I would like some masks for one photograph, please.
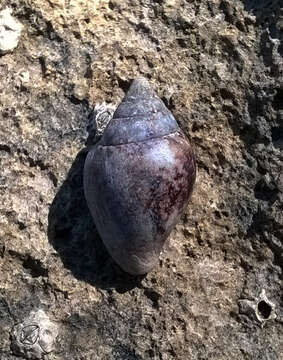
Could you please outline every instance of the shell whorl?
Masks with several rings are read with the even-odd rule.
[[[115,112],[106,129],[101,139],[100,144],[105,146],[127,144],[127,143],[138,142],[168,135],[178,130],[178,125],[175,119],[171,113],[166,107],[163,102],[159,99],[145,79],[140,78],[134,80],[130,88]]]

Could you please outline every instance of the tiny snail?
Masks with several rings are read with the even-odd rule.
[[[98,231],[108,251],[117,264],[125,271],[134,275],[141,275],[150,271],[158,262],[159,256],[166,239],[184,211],[192,193],[196,175],[195,156],[186,136],[179,127],[174,117],[161,100],[154,92],[147,81],[141,77],[134,80],[130,88],[108,124],[99,142],[92,147],[87,156],[84,168],[84,190],[87,203]]]

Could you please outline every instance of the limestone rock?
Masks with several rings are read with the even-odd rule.
[[[52,352],[42,355],[45,360],[85,359],[98,360],[204,360],[279,360],[283,352],[282,268],[283,200],[283,126],[283,64],[282,1],[227,0],[163,1],[119,0],[91,1],[1,0],[1,9],[12,8],[14,17],[24,25],[19,49],[0,57],[0,356],[0,360],[19,360],[34,356],[34,350],[19,351],[15,345],[14,329],[41,309],[56,327],[58,336],[52,345]],[[133,278],[124,273],[115,265],[102,244],[85,203],[82,184],[82,170],[88,149],[99,137],[115,105],[119,103],[134,77],[147,77],[156,91],[173,113],[193,145],[197,156],[198,178],[191,204],[171,236],[170,245],[161,255],[159,267],[143,278]],[[30,339],[36,339],[37,327],[30,327]]]

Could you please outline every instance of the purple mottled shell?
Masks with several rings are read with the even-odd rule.
[[[190,144],[171,113],[153,91],[145,79],[135,79],[128,92],[114,114],[103,134],[101,140],[89,151],[84,168],[84,188],[86,200],[98,231],[108,251],[116,262],[127,272],[135,275],[147,273],[157,264],[160,252],[166,239],[184,211],[190,198],[196,178],[195,158]]]

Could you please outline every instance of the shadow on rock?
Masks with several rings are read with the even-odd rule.
[[[115,288],[119,292],[125,292],[139,286],[143,277],[135,277],[126,273],[116,265],[108,253],[102,242],[96,229],[86,203],[83,190],[83,168],[87,152],[84,148],[77,156],[64,182],[55,197],[50,208],[48,219],[48,237],[50,242],[60,256],[65,267],[71,270],[73,274],[77,279],[85,281],[95,286],[105,289]]]

